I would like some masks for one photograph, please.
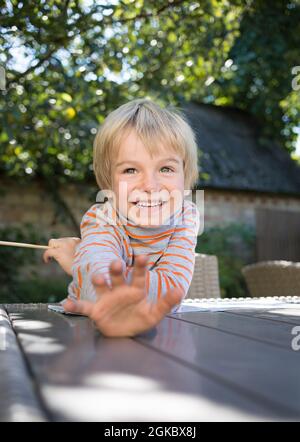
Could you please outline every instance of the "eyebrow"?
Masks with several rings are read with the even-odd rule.
[[[116,167],[120,166],[124,164],[139,164],[139,162],[133,160],[129,160],[127,161],[123,161],[116,164]],[[180,161],[174,158],[166,158],[159,161],[160,162],[174,162],[178,164],[180,164]]]

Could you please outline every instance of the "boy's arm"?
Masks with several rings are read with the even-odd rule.
[[[116,234],[113,226],[107,225],[104,226],[99,223],[96,216],[97,206],[92,206],[83,217],[80,228],[81,232],[81,241],[76,250],[72,267],[72,271],[73,281],[69,284],[68,291],[69,298],[76,299],[96,300],[96,296],[95,289],[92,283],[92,279],[93,275],[101,273],[105,278],[110,286],[110,282],[109,267],[112,261],[121,259],[124,272],[126,269],[126,264],[122,257],[122,245],[120,240]]]

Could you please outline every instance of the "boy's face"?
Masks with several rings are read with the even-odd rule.
[[[168,220],[170,216],[182,206],[184,191],[184,180],[183,159],[167,147],[161,146],[159,154],[152,158],[142,143],[133,130],[123,138],[117,157],[113,160],[112,167],[112,174],[113,190],[116,200],[116,205],[119,211],[130,220],[141,226],[147,227],[153,227],[161,225],[168,225]]]

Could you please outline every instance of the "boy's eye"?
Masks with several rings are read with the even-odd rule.
[[[125,169],[123,173],[131,173],[129,174],[133,173],[129,171],[134,171],[137,169],[133,168],[128,168],[126,169]]]
[[[133,174],[136,169],[134,168],[128,168],[124,170],[123,173]],[[169,174],[169,172],[173,172],[173,170],[169,167],[165,166],[160,169],[161,170],[163,171],[164,170],[168,172]]]
[[[165,166],[161,168],[161,170],[166,169],[167,169],[168,172],[173,172],[173,170],[169,167]]]

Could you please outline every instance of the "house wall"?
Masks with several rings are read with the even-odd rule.
[[[256,227],[256,218],[255,213],[256,209],[267,209],[293,211],[300,212],[300,191],[298,197],[294,196],[288,196],[276,194],[261,194],[253,192],[230,191],[214,190],[209,189],[204,191],[205,199],[204,209],[205,213],[204,218],[205,229],[217,225],[222,225],[235,222],[240,223],[244,223],[251,226]]]
[[[48,239],[52,237],[74,236],[78,233],[65,216],[60,215],[57,211],[51,197],[43,188],[41,184],[37,183],[22,185],[18,184],[11,180],[0,180],[0,227],[16,225],[20,226],[26,223],[30,223]],[[206,189],[204,193],[204,230],[213,226],[234,223],[243,223],[255,227],[255,209],[260,208],[267,208],[279,210],[287,210],[300,212],[300,197],[265,194],[260,194],[252,192],[226,191]],[[59,190],[63,198],[69,205],[79,226],[82,216],[95,200],[97,191],[96,186],[66,185]],[[41,263],[41,272],[46,274],[61,273],[55,264],[47,266]]]

